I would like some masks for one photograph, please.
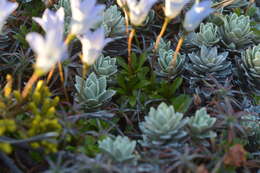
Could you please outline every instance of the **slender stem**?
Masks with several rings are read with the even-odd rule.
[[[179,40],[175,51],[173,55],[173,58],[170,63],[170,68],[174,68],[176,65],[177,57],[180,51],[182,45],[184,41],[184,36],[182,36]]]
[[[68,34],[68,35],[65,40],[65,44],[68,45],[69,45],[69,43],[77,36],[73,34]],[[59,73],[61,78],[62,84],[64,82],[64,78],[62,66],[61,62],[58,62]],[[48,76],[48,80],[49,79],[52,77],[54,69],[53,69],[52,73]],[[54,67],[55,69],[55,66]]]
[[[131,55],[132,43],[133,38],[135,34],[136,30],[133,28],[130,33],[128,40],[128,65],[130,69],[131,67],[131,63],[132,63],[131,59]]]
[[[73,34],[68,34],[68,35],[65,40],[65,44],[68,45],[69,45],[69,43],[77,36]]]
[[[87,73],[89,68],[89,65],[87,63],[83,63],[82,72],[82,78],[83,80],[82,81],[80,91],[80,95],[83,91],[84,87],[84,80],[86,80]]]
[[[47,79],[47,85],[50,81],[50,80],[54,73],[55,69],[55,65],[54,65],[51,70],[48,74]]]
[[[66,100],[69,101],[69,98],[67,90],[65,85],[64,84],[65,81],[64,76],[63,70],[61,62],[58,62],[58,66],[59,72],[61,78],[61,82],[62,82],[64,92]]]
[[[154,47],[155,53],[159,45],[161,39],[165,32],[170,21],[170,19],[166,17],[165,18],[165,19],[161,30],[156,40],[156,42]]]
[[[25,98],[26,98],[28,94],[34,83],[38,80],[39,76],[38,74],[34,72],[33,74],[27,83],[22,93],[22,97]]]
[[[58,65],[59,72],[60,78],[62,83],[65,96],[66,100],[69,101],[69,99],[66,87],[65,88],[64,81],[65,81],[64,78],[63,70],[61,62],[59,60]],[[68,35],[65,40],[65,44],[68,45],[69,45],[69,43],[77,36],[73,34],[68,34]],[[50,72],[47,78],[47,82],[48,84],[50,80],[53,75],[55,69],[55,65]]]
[[[63,68],[61,62],[58,62],[58,66],[60,78],[61,78],[61,82],[64,83],[64,79]]]
[[[125,8],[123,8],[123,10],[125,15],[125,19],[126,31],[127,36],[129,32],[129,21],[128,14]]]
[[[86,79],[87,74],[89,67],[90,66],[86,63],[83,64],[82,75],[83,79]]]
[[[73,34],[68,34],[67,38],[65,40],[65,44],[68,45],[69,45],[72,40],[77,36]],[[62,83],[64,80],[64,78],[62,68],[61,62],[59,62],[58,67],[59,67],[59,71]],[[47,83],[49,83],[53,75],[55,68],[55,66],[54,66],[49,73],[47,79]]]

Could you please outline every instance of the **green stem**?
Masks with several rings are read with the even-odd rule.
[[[82,78],[83,80],[82,81],[80,91],[80,95],[83,91],[84,87],[84,80],[86,80],[87,73],[89,68],[89,65],[87,63],[83,63],[82,72]]]

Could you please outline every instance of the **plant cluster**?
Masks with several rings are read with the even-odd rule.
[[[194,172],[199,173],[216,172],[259,172],[260,152],[260,5],[258,1],[236,0],[116,0],[4,0],[0,0],[0,172],[42,172],[49,173],[114,172],[118,173],[163,172],[171,173],[178,172]]]
[[[58,144],[58,138],[62,128],[61,124],[56,113],[57,105],[59,102],[59,97],[51,98],[52,95],[49,89],[43,81],[39,81],[36,87],[30,94],[26,100],[26,103],[22,98],[20,92],[16,90],[13,91],[12,88],[11,83],[7,83],[1,96],[1,109],[0,107],[1,115],[1,150],[7,153],[11,153],[12,149],[11,144],[20,144],[26,143],[32,148],[38,149],[39,148],[43,149],[47,152],[57,152]]]

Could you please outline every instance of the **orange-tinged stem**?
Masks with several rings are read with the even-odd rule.
[[[59,72],[61,79],[62,83],[64,83],[64,79],[63,68],[61,62],[58,62],[58,66]]]
[[[183,36],[179,39],[174,55],[173,53],[173,58],[170,63],[170,67],[173,68],[175,67],[177,59],[177,55],[179,54],[181,47],[184,41],[184,36]]]
[[[77,36],[73,34],[68,34],[68,35],[65,40],[65,44],[68,45],[69,45],[72,40]]]
[[[155,53],[159,45],[161,39],[165,32],[170,21],[170,19],[166,17],[163,24],[162,28],[156,40],[156,42],[154,47]]]
[[[135,34],[136,30],[133,28],[130,33],[128,40],[128,64],[131,69],[131,63],[132,63],[131,59],[131,55],[132,43],[133,38]]]
[[[58,62],[58,66],[59,72],[61,78],[62,84],[64,82],[64,78],[62,66],[61,62]],[[68,45],[76,36],[73,34],[68,34],[67,38],[66,36],[65,44]],[[49,74],[47,80],[47,82],[50,80],[53,74],[55,67],[55,65]]]
[[[125,15],[125,19],[126,31],[127,36],[129,32],[129,21],[128,14],[125,8],[123,8],[123,10]]]
[[[47,79],[47,85],[50,81],[51,77],[52,77],[55,70],[55,65],[54,65],[51,70],[48,74]]]
[[[38,74],[34,72],[30,79],[29,80],[24,88],[23,92],[22,93],[22,97],[25,98],[26,98],[28,94],[34,83],[38,80],[39,76]]]
[[[67,91],[65,86],[64,85],[64,76],[63,72],[62,63],[60,62],[58,62],[58,66],[60,78],[63,85],[64,91],[65,96],[67,101],[69,101],[69,99]],[[65,40],[65,44],[68,45],[69,45],[72,40],[77,36],[73,34],[68,34],[68,35]],[[52,78],[53,75],[55,70],[55,66],[54,66],[49,73],[47,79],[47,84],[49,83],[51,78]]]

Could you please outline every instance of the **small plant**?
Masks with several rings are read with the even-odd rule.
[[[209,48],[202,46],[200,52],[198,53],[194,53],[188,54],[189,58],[191,62],[186,68],[189,72],[190,74],[191,75],[187,77],[190,79],[190,83],[196,83],[196,82],[201,80],[210,81],[210,76],[214,77],[215,78],[220,82],[222,82],[226,80],[226,78],[230,76],[232,71],[231,70],[231,62],[227,60],[228,52],[218,53],[217,47]]]
[[[102,25],[105,29],[105,33],[106,37],[112,37],[122,36],[125,32],[126,28],[125,24],[125,20],[120,11],[117,5],[113,5],[104,11],[103,16]]]
[[[160,41],[158,45],[157,56],[158,54],[158,60],[159,68],[158,66],[156,70],[159,76],[174,78],[183,71],[184,67],[185,59],[186,61],[186,56],[184,55],[178,54],[175,68],[170,68],[170,63],[172,59],[174,52],[171,48],[171,41],[166,42],[164,39],[160,39]]]
[[[134,53],[132,56],[132,67],[129,67],[127,63],[122,59],[116,59],[118,60],[118,64],[123,68],[119,73],[117,73],[116,79],[118,84],[117,93],[121,95],[121,96],[118,100],[118,102],[122,103],[124,102],[128,103],[132,106],[135,106],[137,101],[137,94],[138,90],[142,91],[146,88],[151,84],[151,81],[149,77],[150,68],[144,65],[147,59],[147,55],[148,54],[144,53],[137,57]]]
[[[216,121],[216,118],[211,118],[210,115],[208,115],[205,108],[200,108],[202,109],[197,110],[195,114],[195,116],[190,117],[188,123],[188,127],[192,137],[198,138],[201,139],[208,138],[212,138],[216,137],[216,133],[212,131],[209,131],[210,127],[211,129],[212,127]]]
[[[129,104],[131,107],[135,107],[136,105],[143,110],[145,109],[145,103],[152,101],[150,100],[155,100],[162,99],[172,103],[176,109],[180,112],[185,112],[188,108],[191,102],[191,97],[185,94],[180,94],[178,93],[183,81],[183,80],[180,76],[172,81],[168,81],[163,79],[158,81],[154,72],[150,70],[150,69],[146,62],[147,56],[145,52],[138,57],[134,53],[132,56],[132,69],[127,65],[123,59],[117,59],[119,64],[123,69],[118,72],[116,77],[118,84],[116,89],[117,93],[121,95],[118,100],[121,105],[125,105]],[[170,75],[166,77],[171,77]]]
[[[135,141],[131,141],[126,137],[118,136],[114,139],[112,139],[109,137],[103,140],[98,142],[99,146],[100,149],[105,153],[111,157],[114,161],[121,162],[133,161],[136,157],[133,153],[135,149],[136,143]]]
[[[242,76],[245,77],[244,79],[246,87],[251,89],[251,92],[255,92],[258,95],[260,95],[260,44],[257,46],[252,47],[254,48],[248,48],[246,51],[242,52],[242,65],[241,63],[242,69]]]
[[[249,136],[255,135],[258,130],[259,132],[260,128],[260,118],[258,116],[251,114],[246,114],[248,115],[243,115],[241,118],[241,124],[249,131],[248,135],[249,133]]]
[[[93,68],[96,74],[100,76],[106,76],[108,77],[116,73],[117,71],[116,58],[112,58],[108,56],[106,57],[103,56],[105,55],[101,55],[93,65]]]
[[[61,131],[62,127],[58,120],[56,113],[56,108],[59,102],[59,97],[51,98],[52,95],[48,88],[43,81],[39,81],[36,87],[30,94],[27,99],[27,104],[24,104],[20,91],[12,91],[11,86],[6,87],[6,93],[4,97],[0,96],[0,110],[1,114],[0,119],[0,136],[12,137],[8,139],[6,143],[1,143],[0,148],[9,154],[12,150],[11,146],[8,142],[16,141],[16,143],[19,143],[19,140],[23,139],[27,140],[30,147],[37,148],[44,148],[46,152],[56,152],[58,145],[57,139]],[[30,140],[36,137],[39,140]]]
[[[0,122],[0,137],[3,136],[8,133],[12,133],[15,132],[16,128],[17,128],[16,126],[16,122],[14,120],[10,119],[1,119]],[[5,153],[9,153],[8,154],[12,152],[12,148],[10,143],[2,142],[0,142],[0,151],[4,151]]]
[[[251,30],[250,24],[250,20],[249,16],[240,15],[240,16],[234,13],[230,14],[232,15],[227,15],[222,18],[222,19],[224,23],[220,28],[219,32],[222,37],[222,42],[227,48],[234,49],[240,49],[244,46],[246,46],[251,43],[252,43],[253,36],[253,32]]]
[[[76,102],[80,103],[83,108],[87,109],[91,109],[96,108],[100,106],[109,100],[115,93],[115,91],[113,90],[107,90],[107,82],[106,77],[102,76],[101,77],[97,77],[95,73],[91,73],[88,77],[87,80],[83,80],[81,77],[77,76],[76,77],[76,82],[75,87],[77,92],[76,101]],[[83,85],[82,83],[83,81]]]
[[[181,142],[181,140],[185,137],[187,133],[182,129],[186,124],[187,123],[187,119],[183,119],[183,114],[175,111],[173,106],[169,106],[165,103],[161,103],[158,107],[157,109],[151,108],[149,113],[148,116],[145,116],[145,121],[140,123],[139,126],[143,134],[143,138],[142,145],[149,147],[150,146],[157,145],[161,145],[165,144],[170,141],[170,145],[179,146]]]
[[[172,81],[163,80],[159,81],[154,80],[151,84],[147,87],[146,92],[150,99],[162,99],[170,103],[174,106],[175,111],[178,112],[185,113],[189,108],[192,102],[192,97],[186,94],[180,94],[178,93],[183,83],[183,78],[179,77],[178,77]]]
[[[251,148],[252,146],[252,150],[259,151],[260,147],[260,120],[259,116],[258,116],[254,114],[248,114],[241,116],[240,124],[244,127],[248,136],[248,143]]]
[[[58,105],[59,101],[59,97],[55,97],[54,99],[50,98],[52,94],[50,93],[49,88],[42,82],[44,81],[39,81],[35,89],[32,93],[31,100],[28,105],[28,108],[34,116],[32,119],[30,124],[28,124],[28,133],[29,137],[31,137],[49,132],[56,132],[58,135],[61,131],[62,127],[58,120],[56,113],[56,106]],[[57,150],[58,145],[56,140],[51,139],[49,140],[45,140],[38,142],[33,142],[31,145],[36,148],[43,146],[44,147],[50,152],[56,152]]]
[[[182,72],[184,68],[184,64],[186,59],[186,56],[184,55],[178,54],[176,64],[177,65],[173,68],[170,67],[170,63],[171,63],[174,52],[174,51],[170,49],[168,50],[163,49],[159,49],[159,55],[158,62],[160,69],[159,74],[166,77],[167,76],[171,77],[172,78],[176,77],[176,76]]]
[[[164,38],[161,38],[158,46],[158,51],[162,50],[166,51],[171,49],[171,41],[167,41],[166,43],[166,40],[162,39]]]
[[[202,45],[209,47],[215,46],[220,40],[220,36],[218,34],[218,26],[212,23],[207,23],[205,24],[201,23],[200,26],[200,31],[198,33],[194,34],[194,38],[192,40],[193,43],[191,44],[195,44],[195,45],[200,47]]]

